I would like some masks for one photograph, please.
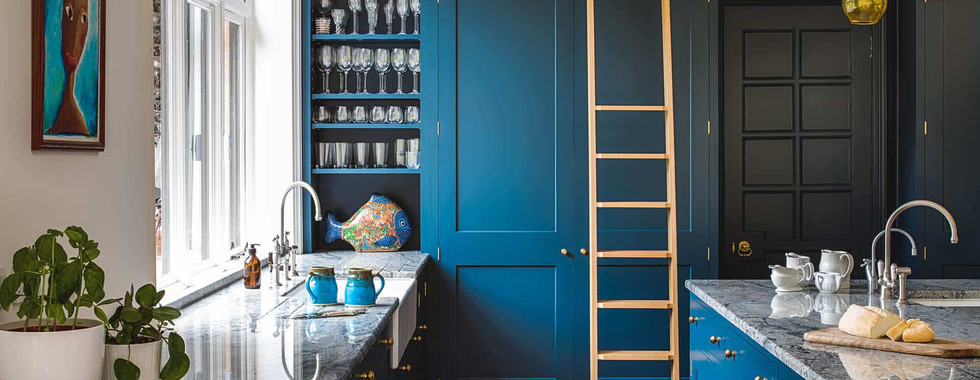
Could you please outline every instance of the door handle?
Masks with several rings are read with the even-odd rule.
[[[753,252],[750,244],[748,241],[742,240],[737,244],[737,248],[735,242],[732,243],[732,253],[742,257],[747,257],[751,256]]]
[[[570,252],[567,249],[563,248],[562,248],[560,252],[561,254],[566,256],[570,256]]]

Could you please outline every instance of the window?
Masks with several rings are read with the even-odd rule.
[[[164,116],[157,156],[159,198],[158,249],[157,270],[158,282],[164,285],[178,281],[225,262],[233,255],[243,250],[242,232],[243,228],[247,164],[245,146],[249,126],[246,122],[248,51],[246,32],[252,7],[242,0],[163,0],[163,23],[164,47],[162,100]]]

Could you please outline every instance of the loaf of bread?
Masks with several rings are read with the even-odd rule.
[[[856,336],[873,339],[883,338],[887,332],[898,324],[905,321],[902,318],[895,314],[880,308],[871,306],[867,306],[851,305],[840,319],[838,328],[844,332]]]
[[[914,343],[927,343],[933,341],[935,337],[935,333],[929,324],[923,321],[915,319],[907,321],[908,327],[902,334],[902,341]]]

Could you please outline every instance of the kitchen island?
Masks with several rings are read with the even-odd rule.
[[[379,298],[375,307],[367,309],[366,313],[354,316],[311,319],[293,319],[311,312],[344,309],[343,305],[322,307],[311,306],[304,285],[305,275],[280,287],[270,286],[274,281],[270,272],[264,269],[261,289],[245,289],[240,281],[183,308],[182,317],[176,321],[177,329],[186,341],[186,349],[192,363],[186,379],[316,379],[335,380],[372,376],[387,378],[389,362],[387,358],[389,346],[378,342],[390,339],[392,316],[398,306],[398,298]],[[311,265],[326,265],[336,268],[338,279],[342,279],[347,268],[368,267],[388,278],[420,278],[429,256],[418,252],[403,252],[355,254],[351,251],[299,255],[299,272],[305,274]],[[417,374],[404,371],[398,378],[410,378]]]
[[[685,285],[691,292],[691,335],[692,379],[783,379],[832,380],[855,379],[980,379],[980,358],[964,359],[946,359],[803,342],[803,334],[808,331],[835,327],[849,304],[880,306],[877,296],[869,297],[865,281],[854,281],[850,290],[843,290],[837,294],[820,294],[811,285],[801,292],[777,294],[770,280],[688,280]],[[919,318],[931,323],[938,337],[980,341],[980,307],[928,307],[914,303],[900,308],[890,303],[886,308],[906,318]],[[980,298],[980,280],[909,280],[909,298]]]

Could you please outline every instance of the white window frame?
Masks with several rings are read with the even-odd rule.
[[[229,263],[230,257],[243,251],[250,191],[251,143],[253,134],[251,104],[254,60],[251,29],[252,9],[251,0],[163,0],[163,50],[162,82],[163,136],[161,143],[162,199],[162,258],[157,281],[161,287],[179,282],[190,283],[194,275]],[[238,71],[239,76],[237,124],[241,127],[236,146],[239,162],[236,175],[239,180],[236,193],[238,210],[230,214],[231,218],[227,223],[238,230],[238,246],[229,247],[226,241],[222,250],[218,240],[228,240],[227,227],[220,216],[227,202],[214,202],[202,201],[202,209],[209,216],[202,223],[206,256],[203,261],[179,270],[170,270],[174,255],[185,254],[188,245],[187,226],[189,214],[187,210],[189,165],[193,159],[185,148],[191,144],[186,133],[187,119],[184,110],[187,98],[184,88],[187,82],[187,56],[185,40],[187,18],[186,9],[187,3],[210,10],[208,37],[209,57],[206,89],[208,96],[209,113],[202,144],[212,157],[223,157],[223,151],[232,148],[222,143],[221,135],[226,117],[225,100],[228,95],[224,93],[224,29],[227,21],[239,26],[240,57]],[[212,173],[220,173],[221,160],[207,160],[204,169],[206,199],[220,199],[223,184]],[[208,231],[220,231],[221,236],[209,236]],[[216,140],[207,137],[218,136]]]

